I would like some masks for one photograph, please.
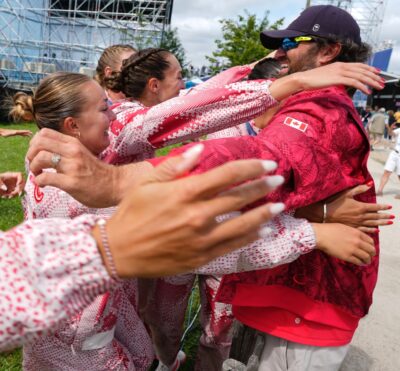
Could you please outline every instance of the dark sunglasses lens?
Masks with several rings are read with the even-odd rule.
[[[286,39],[283,39],[281,47],[284,51],[287,51],[296,48],[298,45],[299,44],[295,41],[288,38],[284,38]]]

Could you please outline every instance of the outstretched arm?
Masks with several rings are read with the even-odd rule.
[[[369,264],[375,253],[374,242],[368,235],[356,229],[340,224],[326,224],[310,223],[306,220],[295,218],[286,213],[276,217],[271,221],[264,225],[260,231],[260,238],[248,245],[217,259],[194,271],[199,274],[210,274],[221,275],[246,271],[265,269],[292,262],[301,255],[316,249],[344,261],[358,265]]]
[[[74,220],[56,219],[37,220],[25,223],[5,233],[0,232],[0,351],[19,346],[24,342],[32,340],[43,333],[57,327],[58,323],[84,308],[92,302],[96,296],[105,292],[112,286],[112,282],[103,264],[94,239],[89,234],[95,222],[93,216],[84,216]]]
[[[313,222],[340,223],[359,229],[367,233],[375,233],[379,231],[378,226],[392,225],[393,215],[381,211],[392,209],[390,205],[383,204],[369,203],[357,201],[354,197],[367,191],[373,186],[373,181],[371,184],[361,185],[339,193],[331,197],[327,200],[323,201],[298,209],[295,215]]]
[[[172,158],[146,175],[127,195],[116,212],[107,222],[102,233],[96,222],[97,216],[82,216],[73,220],[59,219],[45,219],[28,222],[0,235],[0,350],[10,349],[34,338],[56,327],[59,322],[88,305],[98,295],[108,290],[114,284],[107,272],[124,278],[145,277],[155,277],[186,272],[206,263],[220,255],[225,254],[255,239],[260,224],[267,222],[275,213],[267,206],[262,206],[230,220],[220,223],[215,222],[216,216],[238,210],[262,197],[269,189],[265,180],[247,181],[264,175],[271,167],[271,163],[254,160],[227,164],[202,175],[174,180],[196,165],[200,152],[198,148],[179,157]],[[240,188],[231,188],[238,182],[248,182]]]
[[[201,136],[243,123],[260,115],[268,108],[298,91],[316,89],[333,85],[345,85],[357,88],[364,92],[368,92],[365,84],[382,90],[382,82],[375,68],[359,63],[335,63],[308,71],[292,74],[276,80],[272,83],[260,80],[239,82],[202,91],[194,92],[185,96],[174,98],[153,107],[139,110],[135,107],[131,112],[129,108],[117,114],[117,119],[111,124],[111,144],[104,154],[105,160],[112,163],[124,162],[124,158],[128,160],[142,152],[145,146],[158,148],[172,144],[201,137]]]
[[[0,137],[4,137],[19,136],[32,136],[32,132],[29,130],[20,130],[8,129],[4,129],[0,128]]]

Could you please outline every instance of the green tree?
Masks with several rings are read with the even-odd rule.
[[[271,25],[268,19],[269,13],[267,11],[262,19],[257,19],[256,14],[251,14],[246,10],[244,15],[240,15],[233,19],[224,19],[220,20],[222,27],[222,40],[214,40],[218,50],[213,52],[211,56],[206,57],[211,64],[211,69],[213,73],[217,73],[223,69],[238,65],[242,65],[254,62],[268,54],[268,50],[262,46],[259,36],[262,31],[266,29],[278,29],[283,23],[284,19],[282,18],[276,21]]]
[[[186,67],[186,60],[185,51],[179,38],[178,33],[178,28],[170,28],[172,29],[165,30],[159,47],[165,49],[173,53],[180,63],[183,69]]]

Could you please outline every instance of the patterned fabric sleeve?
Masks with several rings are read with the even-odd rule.
[[[34,175],[29,172],[25,188],[25,194],[22,200],[23,207],[24,209],[25,219],[58,218],[67,218],[71,219],[83,214],[91,214],[107,218],[111,216],[115,211],[115,207],[95,209],[97,208],[90,208],[80,203],[67,193],[58,188],[49,186],[41,188],[36,184]],[[44,171],[56,171],[53,169],[47,169]]]
[[[263,226],[260,232],[261,238],[246,246],[216,259],[195,271],[197,274],[215,274],[222,275],[237,272],[250,271],[269,268],[292,262],[300,256],[313,250],[316,245],[315,235],[312,226],[304,219],[297,219],[285,213],[276,217],[271,221]]]
[[[252,70],[251,66],[245,65],[243,66],[236,66],[228,69],[214,76],[202,83],[188,90],[188,93],[193,93],[199,91],[205,90],[222,86],[233,83],[238,82],[242,80],[248,76]]]
[[[240,82],[191,94],[181,97],[174,98],[152,107],[139,109],[135,103],[131,109],[125,104],[126,109],[120,110],[115,121],[111,124],[110,131],[111,146],[101,155],[105,161],[111,163],[120,163],[132,161],[132,156],[137,156],[151,148],[160,148],[172,144],[201,137],[206,134],[242,123],[261,114],[268,108],[278,103],[270,94],[268,88],[271,82],[254,80]]]
[[[106,292],[114,285],[105,268],[95,242],[89,233],[95,222],[96,216],[85,215],[73,220],[57,219],[49,219],[26,222],[7,232],[0,232],[0,351],[10,349],[32,340],[46,332],[57,327],[59,323],[90,304],[97,296]]]

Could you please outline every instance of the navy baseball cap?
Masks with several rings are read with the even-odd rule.
[[[283,39],[306,35],[317,36],[324,38],[328,38],[334,36],[344,41],[348,39],[361,46],[360,29],[356,21],[349,13],[342,9],[331,5],[319,5],[306,8],[285,30],[264,30],[260,35],[261,42],[263,46],[269,49],[278,49],[281,45]]]

